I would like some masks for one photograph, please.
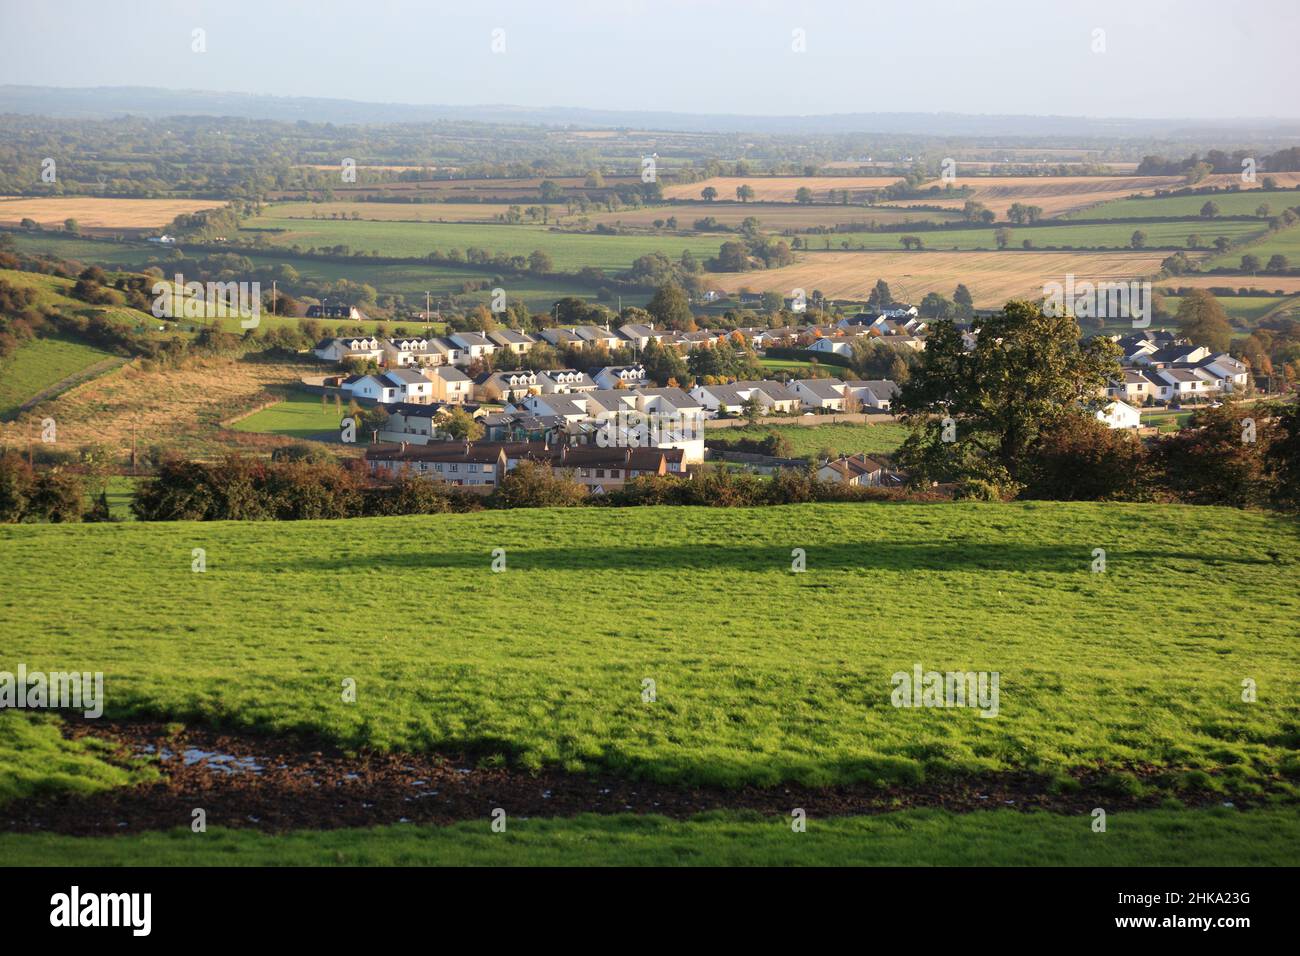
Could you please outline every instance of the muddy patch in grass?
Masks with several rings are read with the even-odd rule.
[[[586,813],[641,813],[686,818],[708,811],[738,810],[788,818],[793,808],[803,808],[810,817],[880,813],[915,807],[933,807],[957,812],[1001,808],[1087,814],[1097,805],[1112,810],[1157,807],[1166,796],[1155,792],[1125,793],[1114,785],[1114,770],[1078,773],[1064,788],[1029,772],[957,778],[937,776],[913,786],[874,786],[705,788],[551,771],[535,772],[480,766],[464,755],[363,752],[351,755],[323,743],[285,737],[236,734],[142,722],[72,721],[64,726],[68,737],[92,736],[111,744],[114,762],[156,760],[163,777],[159,782],[85,795],[64,794],[20,800],[0,808],[0,830],[98,835],[189,827],[194,809],[204,809],[207,825],[273,831],[373,826],[400,823],[443,824],[466,820],[489,820],[495,808],[503,808],[510,818],[560,817]],[[1226,801],[1219,793],[1179,793],[1187,805],[1211,805]],[[1136,782],[1158,771],[1130,769],[1124,779]],[[1244,809],[1252,801],[1233,798]]]

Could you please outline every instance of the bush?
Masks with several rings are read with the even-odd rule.
[[[1083,415],[1070,415],[1044,430],[1031,449],[1026,465],[1026,486],[1020,496],[1024,498],[1063,500],[1138,500],[1148,495],[1148,470],[1145,449],[1136,436],[1107,427],[1102,421]]]
[[[586,488],[577,482],[566,472],[555,472],[548,466],[534,462],[521,462],[517,467],[500,480],[497,488],[490,497],[490,505],[497,508],[536,507],[569,507],[583,504],[588,496]]]
[[[15,452],[6,452],[0,459],[0,523],[37,522],[72,523],[82,521],[84,496],[83,484],[77,475],[59,469],[38,474]]]

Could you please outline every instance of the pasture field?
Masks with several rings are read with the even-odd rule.
[[[1233,324],[1243,329],[1250,329],[1262,318],[1283,303],[1287,301],[1287,297],[1268,296],[1215,296],[1217,300]],[[1166,309],[1175,316],[1182,300],[1176,296],[1165,296]]]
[[[1288,228],[1265,234],[1261,240],[1244,247],[1231,250],[1224,254],[1211,259],[1205,265],[1210,268],[1221,267],[1235,268],[1240,266],[1242,256],[1249,253],[1260,258],[1261,264],[1266,264],[1271,255],[1278,254],[1286,256],[1292,268],[1300,267],[1300,224]],[[1260,276],[1254,280],[1265,283],[1272,281],[1272,277]]]
[[[792,177],[760,176],[736,177],[719,176],[687,184],[666,185],[661,192],[666,200],[700,200],[702,189],[711,186],[717,190],[719,200],[736,200],[736,189],[744,184],[753,187],[755,201],[793,203],[798,190],[804,186],[812,190],[814,202],[828,202],[831,189],[837,192],[847,189],[856,192],[876,191],[899,181],[899,176],[870,176]]]
[[[1247,289],[1262,295],[1288,296],[1300,293],[1300,276],[1250,275],[1183,275],[1168,278],[1161,283],[1162,288],[1173,290],[1184,288],[1214,288]]]
[[[1205,225],[1202,235],[1213,231],[1216,220],[1200,218],[1200,211],[1207,201],[1212,201],[1218,205],[1221,215],[1228,216],[1246,215],[1254,216],[1261,203],[1270,206],[1270,215],[1277,215],[1284,209],[1300,204],[1300,192],[1293,190],[1271,190],[1255,189],[1206,195],[1151,197],[1115,200],[1061,217],[1065,219],[1141,218],[1179,217],[1197,220]]]
[[[17,225],[23,218],[30,218],[46,228],[62,228],[65,219],[73,218],[83,227],[111,229],[116,228],[144,229],[165,226],[179,215],[224,206],[225,201],[194,199],[144,199],[77,196],[73,197],[0,197],[0,224]]]
[[[606,773],[669,784],[921,785],[935,774],[968,778],[1011,770],[1057,779],[1073,771],[1109,772],[1123,792],[1177,792],[1184,786],[1253,795],[1295,793],[1295,621],[1300,610],[1300,542],[1287,518],[1232,509],[1128,504],[825,504],[747,509],[672,508],[541,510],[319,522],[234,522],[0,527],[0,564],[9,570],[3,595],[3,665],[104,672],[106,719],[138,716],[262,732],[315,733],[342,746],[468,754],[488,766]],[[1001,701],[993,718],[973,709],[891,707],[892,675],[919,662],[925,669],[999,672]],[[806,548],[807,573],[790,573],[793,547]],[[345,703],[338,689],[349,676],[358,683],[356,702]],[[506,548],[508,571],[491,572],[493,548]],[[190,570],[194,547],[206,549],[206,574]],[[1107,549],[1107,573],[1090,571],[1096,547]],[[1133,594],[1160,611],[1158,620],[1134,611]],[[1257,682],[1258,701],[1242,703],[1244,678]],[[641,700],[647,677],[658,685],[654,703]],[[52,593],[52,579],[77,583]]]
[[[59,337],[40,337],[26,341],[7,357],[0,360],[0,419],[13,413],[25,402],[65,379],[91,369],[102,363],[106,369],[117,358],[108,352],[81,342]]]
[[[574,195],[589,192],[584,177],[535,177],[531,178],[460,178],[336,186],[333,190],[334,196],[381,195],[388,194],[445,201],[470,201],[495,200],[514,202],[538,199],[540,184],[548,179],[567,193]],[[604,181],[608,188],[622,184],[640,184],[639,176],[605,176]],[[302,190],[293,190],[291,194],[301,194]],[[283,194],[272,193],[272,199]]]
[[[959,209],[970,199],[981,202],[1002,219],[1010,205],[1017,202],[1042,207],[1044,217],[1054,218],[1103,202],[1157,189],[1177,188],[1184,184],[1182,177],[1156,176],[1098,176],[1034,177],[958,176],[953,184],[955,188],[968,187],[974,192],[962,197],[926,199],[927,204]],[[923,188],[945,185],[940,179],[921,184]],[[897,200],[888,204],[897,205],[909,201]]]
[[[188,829],[104,837],[0,833],[0,856],[14,866],[658,866],[1071,866],[1288,866],[1294,864],[1294,849],[1300,839],[1300,820],[1291,808],[1242,811],[1219,808],[1200,811],[1170,809],[1111,812],[1105,839],[1091,832],[1087,819],[1041,812],[1021,813],[1006,809],[959,814],[927,809],[873,815],[809,820],[807,832],[792,837],[789,821],[741,813],[709,813],[682,822],[658,816],[596,816],[511,821],[507,835],[495,834],[481,822],[465,822],[443,827],[410,825],[276,834],[212,827],[199,839]]]
[[[280,246],[323,247],[345,244],[356,250],[377,250],[381,256],[422,257],[436,249],[445,253],[454,247],[463,251],[471,247],[525,257],[538,248],[550,254],[557,269],[570,272],[589,266],[607,270],[627,270],[635,259],[650,252],[662,252],[675,259],[687,248],[699,257],[715,255],[723,239],[675,236],[611,236],[557,232],[541,226],[313,220],[293,220],[263,216],[247,221],[245,231],[256,229],[280,229],[280,233],[262,233]]]
[[[776,203],[742,203],[717,201],[711,202],[681,203],[587,214],[586,218],[595,223],[642,227],[651,227],[655,221],[677,217],[679,230],[690,230],[697,219],[712,217],[722,224],[733,228],[749,217],[758,219],[763,229],[770,232],[801,231],[816,227],[831,227],[842,224],[889,225],[912,222],[942,222],[960,220],[959,213],[878,206]],[[563,219],[567,223],[583,217],[576,215]],[[729,237],[720,234],[720,241]]]
[[[330,398],[323,406],[320,397],[304,394],[294,394],[285,400],[232,424],[231,429],[243,432],[275,434],[303,440],[337,439],[341,415]]]
[[[1072,273],[1080,280],[1133,280],[1155,273],[1166,253],[1147,251],[1119,252],[1046,252],[1009,250],[1000,252],[833,252],[802,253],[793,266],[740,273],[709,273],[707,285],[727,291],[779,291],[788,295],[792,289],[820,290],[828,298],[865,300],[878,278],[887,280],[895,297],[903,301],[918,302],[931,290],[950,298],[958,282],[966,284],[978,308],[995,308],[1014,298],[1039,299],[1045,282],[1063,282],[1066,275]]]
[[[769,432],[776,432],[790,441],[793,457],[813,458],[824,449],[832,449],[836,454],[877,453],[890,453],[897,449],[907,435],[906,426],[892,422],[860,423],[833,422],[813,425],[761,425],[707,430],[705,437],[735,440],[745,438],[762,440]]]
[[[1034,248],[1129,249],[1133,231],[1140,230],[1146,234],[1145,246],[1153,248],[1170,247],[1189,249],[1187,238],[1198,233],[1207,247],[1220,235],[1236,241],[1247,241],[1265,234],[1267,227],[1264,222],[1212,221],[1203,226],[1196,222],[1113,224],[1051,224],[1031,226],[1005,226],[1010,232],[1009,249],[1020,250],[1024,241],[1031,241]],[[998,226],[978,229],[930,229],[907,233],[862,233],[810,236],[805,237],[811,249],[842,248],[846,242],[850,249],[879,250],[898,250],[904,234],[922,239],[925,248],[944,251],[997,250],[996,233]]]

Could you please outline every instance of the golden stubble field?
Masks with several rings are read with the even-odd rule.
[[[711,186],[718,190],[718,199],[735,200],[737,187],[747,184],[753,188],[756,202],[794,202],[797,189],[806,186],[812,190],[814,201],[828,203],[830,190],[868,191],[881,189],[899,180],[897,176],[864,177],[860,176],[828,177],[775,177],[754,176],[750,177],[715,177],[688,184],[665,186],[662,192],[666,199],[699,200],[704,188]]]
[[[23,218],[30,218],[44,227],[61,227],[67,218],[75,219],[80,226],[94,228],[150,228],[164,226],[180,215],[225,206],[224,201],[193,199],[142,199],[94,197],[11,197],[0,197],[0,224],[18,224]]]
[[[865,299],[879,278],[888,282],[895,298],[916,304],[928,292],[937,292],[950,298],[958,283],[966,284],[978,308],[995,308],[1014,298],[1040,299],[1045,282],[1064,282],[1068,273],[1080,280],[1132,281],[1156,272],[1165,253],[1111,252],[836,252],[804,253],[794,265],[777,269],[742,273],[716,273],[706,276],[706,286],[727,291],[779,291],[789,296],[792,289],[818,290],[828,297],[838,299]]]

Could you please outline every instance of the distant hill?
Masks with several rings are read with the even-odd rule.
[[[865,133],[970,136],[1057,136],[1192,139],[1229,131],[1239,138],[1300,136],[1300,119],[1196,120],[957,114],[953,113],[859,113],[798,116],[760,116],[666,112],[597,110],[569,107],[532,108],[507,105],[422,105],[142,87],[62,88],[0,85],[0,114],[39,115],[70,118],[109,118],[128,114],[147,117],[196,115],[339,123],[424,122],[451,120],[493,123],[676,130],[685,132],[799,134]]]

